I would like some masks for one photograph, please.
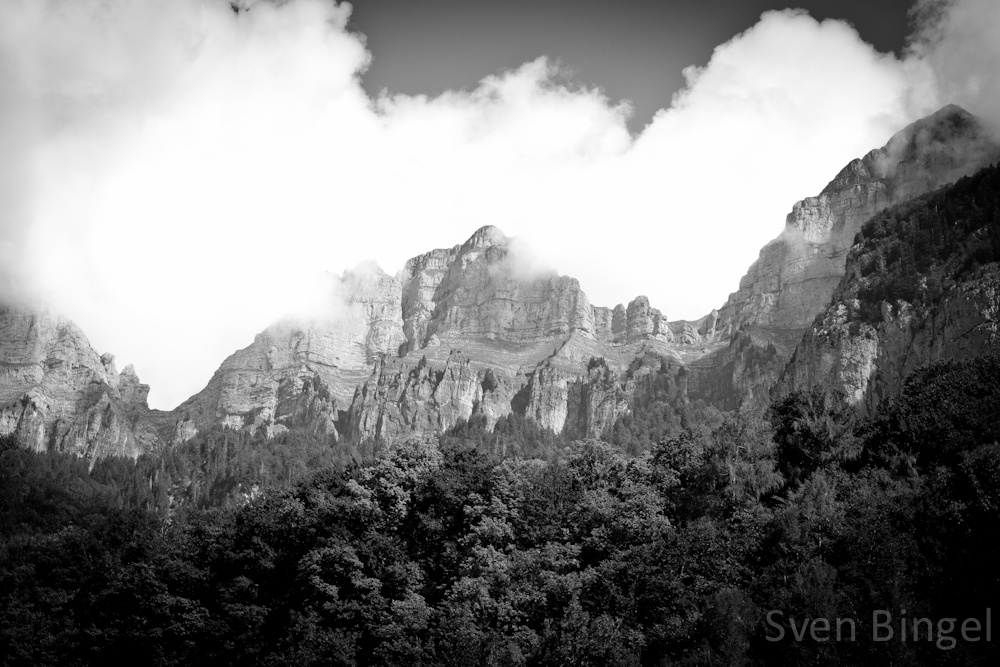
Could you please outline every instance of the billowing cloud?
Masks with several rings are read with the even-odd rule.
[[[938,97],[959,105],[1000,127],[1000,5],[994,0],[921,0],[915,5],[914,12],[918,21],[911,48],[911,61],[920,63],[931,70]]]
[[[926,37],[906,61],[878,53],[841,21],[818,22],[799,11],[767,12],[756,25],[717,48],[707,65],[685,69],[688,85],[637,137],[628,135],[628,103],[607,99],[600,90],[570,81],[545,57],[484,79],[476,89],[432,97],[393,95],[370,99],[358,83],[371,57],[363,37],[346,30],[350,5],[316,0],[242,2],[236,12],[225,0],[0,0],[0,171],[0,287],[3,299],[46,300],[78,322],[100,351],[113,351],[152,384],[151,403],[169,409],[202,387],[221,360],[278,317],[300,308],[314,309],[323,271],[339,272],[371,257],[391,274],[413,254],[462,242],[478,227],[490,223],[525,241],[543,261],[521,252],[528,267],[549,266],[580,279],[593,304],[613,305],[643,293],[672,318],[694,318],[721,304],[796,200],[819,191],[846,161],[884,143],[894,130],[937,106],[951,31],[934,41]]]

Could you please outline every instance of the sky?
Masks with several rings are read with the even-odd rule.
[[[586,84],[600,87],[611,100],[630,99],[634,111],[627,124],[633,132],[641,131],[657,111],[670,105],[672,95],[684,86],[683,67],[708,62],[714,48],[756,23],[764,11],[800,7],[818,20],[830,18],[848,21],[878,52],[902,54],[910,26],[908,12],[913,0],[801,0],[793,4],[772,0],[617,0],[508,0],[502,3],[461,0],[365,0],[355,3],[348,27],[367,36],[367,47],[376,55],[361,81],[365,90],[375,97],[384,89],[397,93],[437,95],[447,90],[474,88],[485,74],[511,69],[546,54]]]
[[[412,255],[461,243],[482,225],[493,223],[534,250],[534,260],[578,279],[593,304],[611,306],[644,294],[671,319],[694,319],[722,305],[765,243],[779,234],[794,202],[819,192],[847,162],[877,147],[908,123],[952,101],[992,122],[1000,121],[1000,3],[990,0],[850,2],[803,1],[794,7],[762,0],[597,3],[588,1],[480,2],[373,0],[352,5],[324,0],[0,0],[0,302],[48,306],[74,320],[100,352],[112,352],[151,385],[150,406],[170,409],[203,387],[223,359],[280,316],[313,312],[317,276],[373,260],[391,275]]]

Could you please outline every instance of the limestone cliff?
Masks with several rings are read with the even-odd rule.
[[[170,424],[163,421],[165,437],[178,442],[213,424],[252,429],[302,428],[355,442],[388,441],[417,432],[440,431],[474,415],[483,415],[490,424],[515,411],[554,431],[594,436],[628,408],[636,387],[618,377],[648,351],[670,361],[698,355],[719,341],[713,322],[672,323],[643,296],[612,309],[591,306],[577,280],[533,267],[524,257],[525,250],[493,226],[478,229],[465,243],[413,257],[394,278],[374,268],[363,278],[348,271],[333,292],[332,316],[318,321],[280,323],[259,334],[253,344],[226,360],[205,389],[172,412]],[[597,378],[589,364],[599,358],[610,375]]]
[[[786,219],[783,232],[761,250],[760,255],[718,313],[717,328],[731,335],[732,345],[699,362],[692,380],[693,394],[704,397],[723,408],[732,408],[747,396],[766,403],[770,389],[781,376],[793,350],[816,316],[825,311],[845,272],[848,253],[861,226],[879,212],[969,174],[1000,158],[1000,147],[980,121],[957,106],[950,106],[914,123],[893,136],[885,146],[847,164],[819,195],[796,203]]]
[[[795,203],[781,235],[767,245],[724,306],[695,321],[670,321],[643,296],[611,308],[592,306],[576,279],[539,268],[522,246],[491,225],[479,229],[464,243],[413,257],[395,277],[372,265],[330,277],[330,292],[310,317],[277,321],[224,361],[203,390],[170,412],[150,411],[144,402],[147,391],[130,368],[117,374],[111,356],[99,357],[75,327],[50,315],[5,309],[0,320],[2,359],[0,428],[38,449],[58,448],[91,456],[128,455],[183,440],[216,426],[273,434],[295,428],[338,441],[385,443],[417,433],[437,432],[478,414],[490,425],[506,415],[519,414],[568,437],[598,437],[654,394],[679,403],[698,398],[721,409],[732,409],[749,398],[763,405],[784,371],[786,388],[831,380],[868,401],[938,349],[957,356],[955,326],[988,332],[996,284],[988,270],[951,285],[933,315],[889,298],[877,324],[868,309],[861,324],[852,315],[865,298],[842,291],[849,251],[864,223],[886,209],[975,170],[1000,153],[977,120],[957,107],[949,107],[898,132],[884,147],[848,164],[819,195]],[[817,315],[825,312],[822,326],[811,330],[787,373],[784,368]],[[970,350],[993,344],[984,332],[964,343]],[[838,288],[834,309],[826,310]]]
[[[819,194],[796,203],[786,219],[783,232],[765,247],[720,311],[721,327],[733,332],[746,324],[787,329],[804,329],[828,304],[845,270],[846,256],[861,225],[879,211],[972,173],[1000,157],[1000,149],[980,121],[957,106],[950,106],[912,124],[893,136],[885,146],[849,163]]]
[[[671,322],[643,296],[616,308],[593,307],[575,279],[537,268],[520,246],[494,227],[480,228],[465,243],[415,256],[394,278],[377,270],[365,280],[345,273],[339,297],[346,304],[332,320],[275,325],[224,363],[206,389],[176,410],[166,437],[179,441],[216,422],[239,428],[304,428],[353,441],[390,441],[416,432],[439,431],[476,414],[491,424],[510,413],[521,414],[554,431],[574,437],[598,436],[642,396],[644,384],[631,378],[636,360],[653,353],[675,374],[685,368],[685,393],[728,410],[749,397],[763,404],[808,325],[826,307],[844,271],[848,249],[861,225],[880,210],[976,169],[998,151],[977,120],[957,107],[948,107],[898,133],[884,147],[848,164],[818,196],[795,204],[781,235],[766,247],[724,306],[695,322]]]
[[[819,386],[844,392],[863,412],[874,412],[882,399],[897,395],[906,376],[920,365],[943,359],[966,359],[1000,351],[1000,168],[991,167],[940,191],[886,211],[864,225],[848,257],[847,270],[834,295],[832,303],[805,334],[776,389],[780,393]]]
[[[172,441],[183,441],[210,425],[219,424],[229,428],[256,430],[261,428],[271,434],[290,428],[304,429],[312,433],[337,437],[336,422],[341,411],[349,407],[356,387],[369,377],[372,366],[384,355],[395,355],[405,340],[402,327],[400,282],[375,267],[367,267],[362,271],[345,273],[342,277],[334,278],[323,313],[313,319],[280,321],[257,335],[253,343],[226,359],[203,390],[163,417],[161,424],[165,437]]]
[[[92,460],[106,456],[136,457],[143,452],[158,449],[162,444],[151,421],[146,399],[150,387],[140,383],[132,367],[128,366],[119,374],[115,367],[113,354],[99,355],[75,324],[46,312],[10,307],[0,309],[0,433],[16,435],[24,445],[38,451],[60,451],[78,454]]]

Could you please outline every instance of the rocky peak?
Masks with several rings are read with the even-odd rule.
[[[462,246],[462,250],[478,249],[482,249],[495,246],[502,247],[507,245],[508,239],[504,233],[498,227],[491,225],[487,225],[478,229]]]
[[[118,375],[115,364],[115,355],[110,353],[106,353],[100,356],[100,361],[108,376],[109,380],[117,381]]]
[[[134,413],[132,407],[138,397],[145,409],[145,395],[140,389],[146,385],[130,385],[134,372],[123,377],[116,373],[113,354],[98,355],[80,329],[71,322],[44,310],[0,307],[0,434],[14,433],[24,445],[38,451],[55,450],[79,454],[92,460],[108,455],[133,457],[162,445],[154,429],[142,413]],[[126,384],[127,398],[123,398],[122,381]]]
[[[954,181],[1000,158],[1000,150],[994,136],[979,119],[956,105],[948,105],[934,114],[913,123],[894,135],[886,145],[873,156],[877,169],[893,191],[893,203],[900,202]]]
[[[129,364],[123,369],[119,375],[119,390],[123,402],[127,405],[132,405],[144,408],[148,408],[148,404],[147,400],[150,389],[150,385],[141,383],[133,365]]]
[[[395,277],[389,277],[375,265],[364,265],[343,275],[333,290],[343,303],[328,320],[277,323],[258,335],[253,344],[226,360],[204,390],[176,409],[170,439],[181,440],[216,422],[235,428],[268,429],[305,424],[312,430],[353,439],[383,439],[414,430],[443,428],[477,410],[492,421],[530,404],[545,414],[541,422],[554,427],[586,418],[567,416],[569,392],[577,376],[587,376],[590,359],[607,357],[622,372],[650,345],[669,355],[668,345],[703,343],[705,338],[693,329],[677,340],[663,315],[643,295],[613,310],[592,307],[577,280],[539,267],[528,250],[492,225],[478,229],[465,243],[412,257]],[[305,395],[313,377],[325,390]]]
[[[817,315],[825,311],[845,272],[848,254],[862,225],[881,211],[975,172],[1000,158],[1000,144],[977,118],[953,104],[898,131],[886,144],[847,164],[817,197],[807,197],[794,205],[779,236],[765,246],[720,311],[714,327],[731,338],[730,346],[698,362],[691,384],[691,393],[722,405],[736,406],[748,396],[765,401],[793,353]]]
[[[631,342],[654,338],[666,341],[672,340],[673,336],[667,324],[666,319],[658,309],[651,308],[648,297],[641,295],[630,302],[626,310],[626,341]]]
[[[395,283],[395,278],[388,275],[375,261],[370,261],[359,264],[353,269],[345,270],[341,277],[334,282],[334,296],[339,298],[348,304],[359,302],[366,302],[383,299],[387,289]]]

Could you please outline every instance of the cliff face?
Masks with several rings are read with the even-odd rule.
[[[787,217],[783,233],[765,247],[720,311],[721,327],[736,330],[745,324],[803,330],[827,306],[845,270],[847,253],[860,226],[879,211],[972,173],[1000,158],[1000,148],[977,119],[958,107],[949,106],[907,127],[892,137],[885,146],[851,162],[819,194],[796,203]]]
[[[613,308],[593,307],[575,279],[539,268],[527,252],[495,227],[482,227],[463,244],[413,257],[395,277],[371,265],[331,278],[330,293],[314,318],[277,322],[223,362],[205,388],[171,412],[149,411],[144,387],[131,369],[116,373],[111,356],[99,357],[73,325],[44,314],[2,310],[0,348],[4,354],[0,387],[0,428],[38,449],[57,448],[92,456],[134,456],[147,449],[183,441],[215,425],[274,434],[296,428],[335,440],[388,443],[414,433],[437,432],[478,414],[491,426],[507,414],[519,414],[569,438],[598,437],[653,394],[679,403],[698,398],[725,410],[749,399],[764,405],[780,378],[783,391],[820,382],[844,388],[858,401],[870,401],[894,389],[911,367],[939,355],[960,356],[993,345],[996,280],[989,270],[948,284],[943,268],[925,276],[948,286],[931,312],[913,303],[913,294],[872,296],[871,285],[857,282],[857,271],[872,272],[874,254],[848,258],[863,223],[884,210],[973,171],[1000,154],[977,120],[957,107],[949,107],[900,131],[882,148],[848,164],[819,195],[795,203],[781,235],[766,246],[723,307],[696,321],[670,321],[643,296]],[[856,286],[845,288],[845,268]]]
[[[884,212],[865,225],[849,255],[845,274],[824,314],[806,332],[776,389],[781,394],[817,386],[842,392],[864,412],[873,413],[882,399],[899,394],[906,376],[921,365],[943,359],[964,359],[1000,352],[1000,210],[1000,168],[992,167],[945,189]]]
[[[652,338],[667,342],[673,338],[662,312],[650,307],[647,297],[639,296],[626,308],[619,304],[614,310],[592,307],[576,279],[526,267],[517,248],[496,227],[488,226],[479,230],[464,244],[448,250],[438,250],[413,258],[406,264],[399,277],[403,287],[403,315],[408,351],[438,344],[443,337],[502,340],[512,343],[532,343],[564,339],[574,332],[606,343],[617,344]]]
[[[984,269],[980,275],[952,288],[933,309],[922,308],[905,301],[883,302],[881,322],[872,323],[859,319],[857,299],[838,300],[817,324],[807,332],[776,388],[780,395],[817,386],[841,392],[865,414],[875,413],[882,399],[898,395],[908,374],[927,363],[948,359],[962,360],[990,354],[1000,354],[1000,270],[995,264]]]
[[[731,408],[748,395],[760,403],[768,400],[769,391],[778,381],[795,347],[816,316],[825,311],[845,273],[848,253],[861,226],[881,211],[974,172],[1000,158],[1000,148],[979,120],[958,107],[950,106],[901,130],[883,147],[849,163],[817,196],[795,203],[781,234],[766,246],[720,311],[716,327],[731,334],[734,344],[699,363],[692,381],[694,395],[703,396],[721,407]]]
[[[38,451],[56,450],[78,454],[93,460],[105,456],[137,457],[140,453],[157,449],[163,444],[151,422],[146,399],[150,387],[140,383],[132,367],[128,366],[119,374],[115,367],[113,354],[99,355],[76,326],[45,311],[37,312],[15,308],[2,308],[0,315],[0,434],[15,434],[24,445]]]
[[[415,432],[440,431],[474,415],[483,415],[490,425],[511,412],[521,414],[556,432],[595,436],[627,410],[636,388],[625,379],[631,365],[649,351],[671,361],[702,354],[705,348],[722,344],[712,323],[671,323],[643,296],[613,309],[593,307],[575,279],[532,267],[519,246],[494,227],[483,227],[463,244],[411,258],[395,278],[373,268],[364,278],[346,272],[333,292],[333,317],[307,322],[281,322],[258,335],[253,344],[226,360],[205,389],[159,421],[166,439],[179,442],[214,424],[272,432],[285,428],[302,428],[355,442],[374,441],[389,442]],[[605,376],[592,372],[591,359],[604,359]]]
[[[263,429],[270,435],[291,428],[304,429],[315,434],[337,436],[335,424],[340,411],[349,408],[356,387],[369,377],[372,366],[384,355],[395,355],[404,342],[400,282],[375,267],[360,273],[349,273],[333,280],[325,313],[313,320],[278,322],[256,336],[253,343],[226,359],[203,390],[160,419],[162,434],[170,441],[184,441],[210,425],[219,424],[229,428],[254,430]]]

